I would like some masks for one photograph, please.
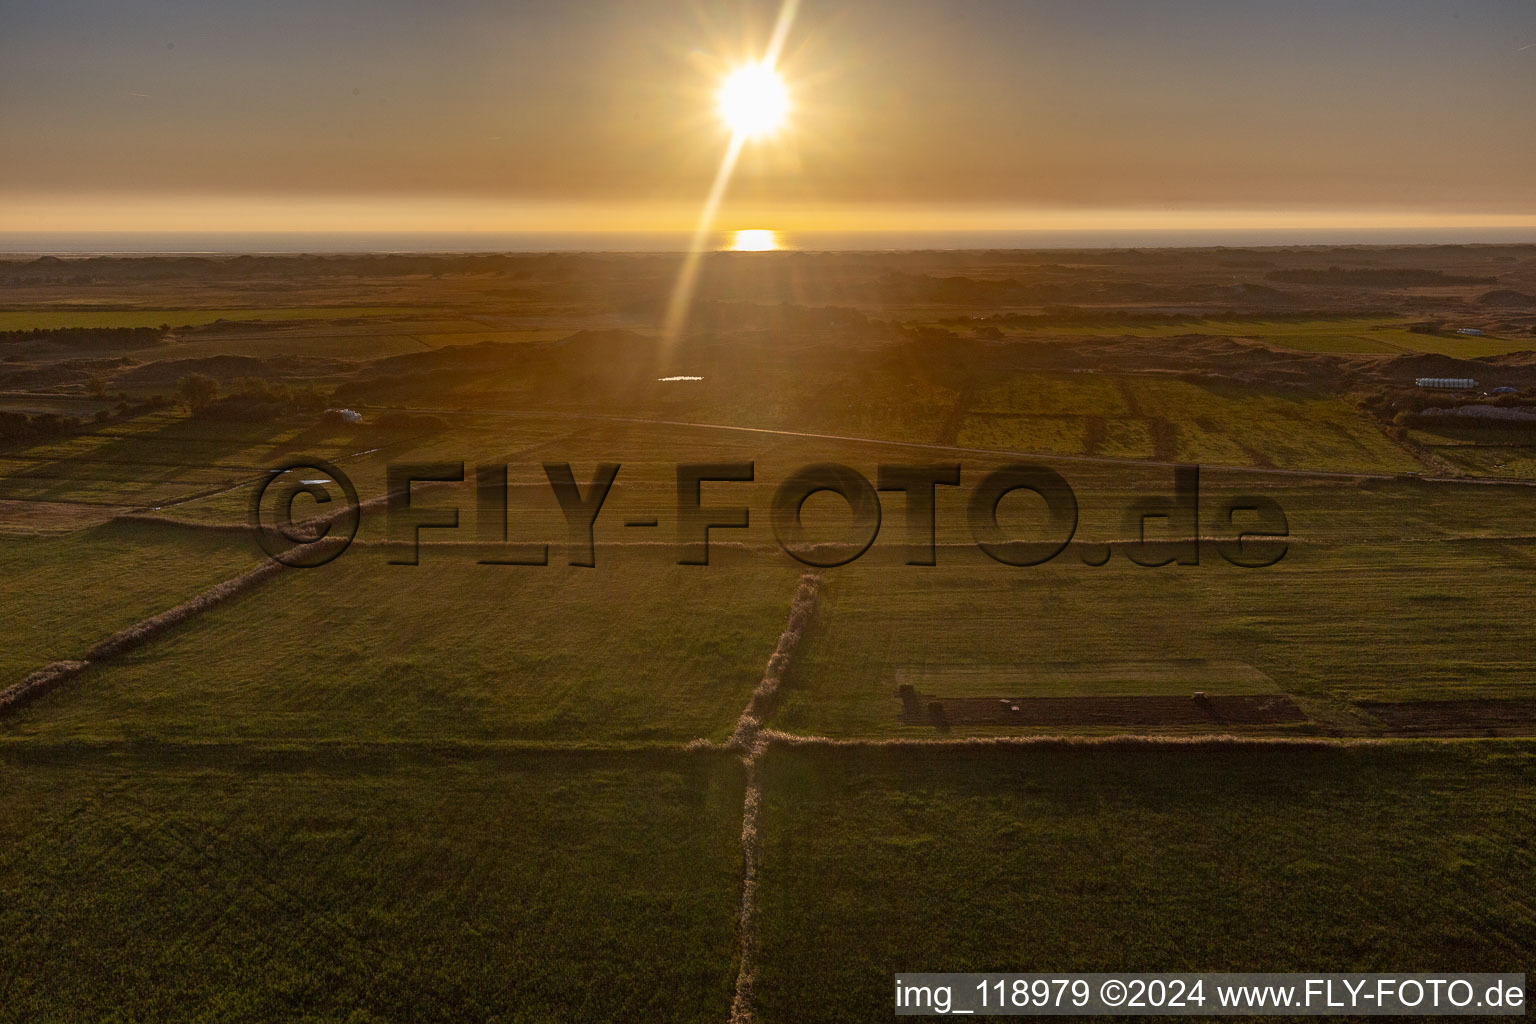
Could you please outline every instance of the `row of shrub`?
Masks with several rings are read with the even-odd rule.
[[[0,331],[0,346],[33,342],[45,343],[78,350],[112,350],[130,348],[142,348],[160,344],[170,328],[166,325],[159,327],[65,328]]]
[[[222,394],[219,381],[206,375],[195,373],[182,377],[178,383],[178,396],[196,418],[225,421],[258,422],[287,417],[305,417],[318,414],[321,422],[338,426],[349,425],[346,417],[339,409],[327,408],[336,400],[309,383],[296,385],[259,378],[243,378],[232,382],[230,394]],[[437,415],[393,411],[380,414],[373,421],[374,426],[387,430],[439,431],[448,429],[447,423]]]
[[[299,385],[253,377],[241,378],[231,383],[232,390],[225,394],[216,378],[200,373],[190,373],[179,379],[177,389],[178,397],[194,417],[222,421],[264,421],[284,416],[317,413],[328,404],[327,396],[309,382]]]
[[[1282,283],[1366,287],[1419,287],[1445,285],[1494,284],[1497,278],[1446,274],[1440,270],[1421,268],[1346,268],[1331,266],[1325,270],[1306,268],[1276,270],[1266,274],[1266,279]]]
[[[120,401],[111,409],[101,409],[90,418],[74,417],[51,412],[34,414],[0,411],[0,441],[36,443],[75,435],[100,425],[127,420],[146,413],[166,408],[173,404],[169,398],[157,395],[138,402]]]

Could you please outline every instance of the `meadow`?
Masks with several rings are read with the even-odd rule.
[[[1357,316],[1345,314],[1325,317],[1291,316],[1282,317],[1166,316],[1159,322],[1136,316],[1117,317],[1111,311],[1085,322],[1044,318],[1039,322],[1002,321],[1000,327],[1010,338],[1064,342],[1110,336],[1150,339],[1234,338],[1273,348],[1341,355],[1430,353],[1466,359],[1530,350],[1533,344],[1528,333],[1487,333],[1482,337],[1457,334],[1454,324],[1444,324],[1432,329],[1409,330],[1410,326],[1423,324],[1423,320],[1397,316]],[[940,316],[932,322],[945,325],[957,322]]]
[[[487,549],[425,550],[421,565],[389,565],[389,548],[361,548],[320,569],[291,572],[216,609],[161,641],[100,666],[0,722],[0,736],[50,742],[120,741],[146,736],[195,742],[218,740],[324,743],[467,741],[682,743],[701,737],[725,740],[758,680],[780,630],[796,573],[786,566],[710,568],[674,565],[670,549],[599,550],[603,562],[595,569],[568,567],[557,544],[549,567],[483,565],[476,558],[497,556]]]
[[[1013,749],[909,747],[791,748],[772,750],[763,769],[761,961],[757,992],[765,1021],[846,1021],[890,1013],[892,975],[906,971],[1373,971],[1526,970],[1536,935],[1529,885],[1536,863],[1529,836],[1536,819],[1536,759],[1528,744],[1319,747],[1121,742],[1107,745],[1055,743]]]
[[[1313,723],[1302,728],[1365,734],[1379,729],[1360,702],[1526,698],[1530,691],[1523,647],[1532,610],[1528,586],[1536,552],[1527,540],[1329,538],[1331,523],[1292,505],[1293,541],[1280,563],[1263,569],[1230,566],[1206,543],[1199,566],[1141,567],[1118,549],[1102,567],[1085,563],[1073,548],[1045,565],[1020,568],[995,564],[964,544],[940,549],[938,567],[912,567],[869,559],[825,573],[821,612],[791,672],[774,726],[798,733],[837,736],[937,736],[932,724],[906,724],[896,690],[905,681],[927,696],[1015,698],[1029,696],[1285,692],[1300,702]],[[1346,535],[1371,525],[1365,516],[1332,528]],[[1179,667],[1188,661],[1229,667],[1190,672]],[[1379,528],[1402,527],[1383,504]],[[956,726],[951,735],[999,731]],[[1251,690],[1254,674],[1265,682]]]
[[[1414,347],[1416,336],[1405,330],[1405,321],[1395,318],[1345,316],[1319,319],[1275,319],[1269,318],[1233,319],[1190,317],[1163,323],[1151,323],[1130,317],[1116,323],[1112,315],[1099,322],[1082,324],[1051,323],[1012,328],[1023,336],[1035,335],[1060,336],[1067,338],[1120,334],[1143,338],[1169,338],[1190,336],[1236,337],[1296,350],[1342,353],[1376,353],[1419,350]]]
[[[728,755],[462,752],[444,744],[392,751],[162,744],[97,747],[0,742],[0,826],[8,838],[0,852],[0,925],[6,964],[0,1019],[11,1021],[130,1020],[397,1020],[464,1020],[720,1021],[727,1015],[734,981],[742,772]]]
[[[980,389],[968,408],[957,439],[962,445],[1061,455],[1084,455],[1131,459],[1160,459],[1192,463],[1338,471],[1393,472],[1420,470],[1421,465],[1340,399],[1263,393],[1251,388],[1212,387],[1184,381],[1150,379],[1104,373],[1070,375],[1020,374]]]
[[[262,555],[246,536],[215,533],[192,534],[149,526],[107,525],[63,536],[9,536],[0,538],[0,588],[7,611],[6,642],[0,645],[0,690],[52,661],[77,659],[104,637],[179,602],[256,564]]]

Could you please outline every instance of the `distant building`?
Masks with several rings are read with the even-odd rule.
[[[1475,328],[1462,328],[1456,330],[1457,335],[1470,336],[1484,336],[1485,332],[1483,330]]]
[[[361,423],[362,417],[360,413],[349,408],[331,408],[325,410],[323,415],[330,420],[350,424],[356,424]]]
[[[1477,388],[1477,380],[1469,378],[1442,378],[1427,377],[1423,378],[1416,378],[1415,384],[1422,388],[1445,390],[1468,390]]]

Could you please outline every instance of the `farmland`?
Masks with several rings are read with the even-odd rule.
[[[1448,329],[1423,329],[1423,322],[1397,317],[1338,317],[1322,318],[1175,318],[1165,323],[1151,323],[1130,316],[1117,322],[1111,318],[1092,324],[1066,324],[1028,325],[1017,332],[1020,337],[1042,336],[1087,337],[1113,333],[1142,338],[1207,337],[1232,337],[1292,350],[1340,354],[1431,353],[1463,358],[1476,358],[1526,350],[1530,343],[1518,334],[1508,337],[1459,335]]]
[[[1077,971],[1373,970],[1387,962],[1406,970],[1523,969],[1536,938],[1526,883],[1536,869],[1530,844],[1536,763],[1526,745],[1328,749],[1226,746],[1045,744],[1020,750],[836,749],[775,751],[765,770],[762,1008],[765,1020],[864,1020],[889,1007],[891,975],[903,971]],[[845,953],[825,956],[832,942]]]
[[[249,567],[259,555],[246,538],[221,534],[185,534],[161,529],[121,525],[103,527],[65,536],[10,536],[0,543],[0,573],[7,611],[7,641],[0,649],[0,660],[8,684],[51,661],[77,658],[99,639]],[[83,587],[92,595],[88,602],[78,599]]]
[[[1209,464],[1331,470],[1410,471],[1419,468],[1410,455],[1395,446],[1339,400],[1257,395],[1249,391],[1213,388],[1180,381],[1116,379],[1108,374],[1087,379],[1022,373],[981,390],[967,411],[957,439],[963,445],[1066,455],[1101,455],[1129,459],[1160,459]]]
[[[128,752],[10,745],[0,755],[6,847],[0,854],[0,928],[6,936],[5,1019],[49,1021],[98,1017],[251,1020],[295,1017],[389,1019],[407,1002],[423,1021],[479,1018],[544,1019],[716,1021],[726,1016],[731,998],[741,785],[739,769],[724,755],[468,754],[432,747],[394,754],[153,745]]]
[[[605,555],[601,572],[558,565],[546,569],[478,564],[474,557],[494,552],[425,552],[422,566],[388,566],[384,551],[373,548],[304,574],[294,573],[212,612],[174,637],[87,674],[79,683],[12,716],[5,733],[49,742],[115,740],[146,734],[190,740],[241,739],[271,742],[540,741],[631,743],[726,738],[758,679],[780,629],[795,573],[787,568],[697,574],[640,553]],[[592,642],[572,645],[571,636],[591,637]]]
[[[1233,567],[1207,553],[1202,565],[1145,568],[1117,555],[1100,568],[1068,556],[1027,570],[995,565],[963,547],[942,552],[950,564],[928,569],[860,563],[830,575],[821,616],[792,675],[776,724],[791,731],[834,736],[935,736],[932,726],[903,723],[895,686],[905,680],[930,697],[1017,697],[1044,694],[1038,666],[1050,666],[1048,692],[1068,694],[1244,693],[1252,672],[1310,705],[1315,720],[1352,732],[1372,729],[1356,707],[1360,701],[1466,698],[1496,699],[1529,696],[1527,669],[1520,650],[1532,610],[1529,594],[1531,544],[1465,541],[1404,545],[1297,543],[1279,564],[1263,571]],[[1177,665],[1187,661],[1234,663],[1228,674],[1178,673]],[[1131,680],[1116,676],[1137,665]]]
[[[1535,484],[1536,310],[1482,302],[1486,285],[1356,289],[1306,283],[1330,265],[1436,269],[1524,293],[1536,289],[1536,254],[1522,247],[1135,253],[739,254],[706,260],[691,325],[674,339],[658,328],[676,260],[664,256],[309,257],[9,264],[0,357],[0,580],[8,616],[0,677],[0,904],[0,1020],[148,1019],[856,1021],[889,1013],[889,977],[898,970],[1521,970],[1531,961],[1536,709],[1528,655],[1536,540],[1526,512]],[[936,471],[932,521],[887,479],[869,549],[846,565],[804,565],[782,549],[774,495],[804,466],[845,465],[873,484],[894,465]],[[314,569],[273,569],[249,528],[251,497],[284,493],[273,468],[331,496],[329,463],[364,502],[351,548]],[[1075,502],[1069,530],[1028,490],[977,504],[983,480],[1022,463],[1061,475]],[[799,510],[811,561],[862,529],[840,498],[817,492]],[[708,565],[689,563],[679,465],[710,466],[697,495],[710,529]],[[1011,565],[981,550],[990,513],[1001,536],[1063,545],[1044,564]],[[1453,429],[1420,416],[1429,400],[1513,411]],[[592,498],[604,465],[618,467],[588,536],[566,513]],[[436,522],[413,536],[390,467],[412,466],[411,509]],[[1468,393],[1423,393],[1419,376],[1474,377]],[[338,510],[290,488],[296,520]],[[1198,500],[1176,490],[1198,464]]]

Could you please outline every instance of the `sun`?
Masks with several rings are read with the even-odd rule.
[[[741,229],[735,231],[732,239],[731,250],[737,252],[763,252],[776,251],[779,247],[777,232],[770,229]]]
[[[718,96],[719,113],[733,133],[742,138],[753,138],[771,134],[783,124],[790,107],[788,91],[780,75],[767,63],[756,63],[743,66],[731,72],[722,83]]]

